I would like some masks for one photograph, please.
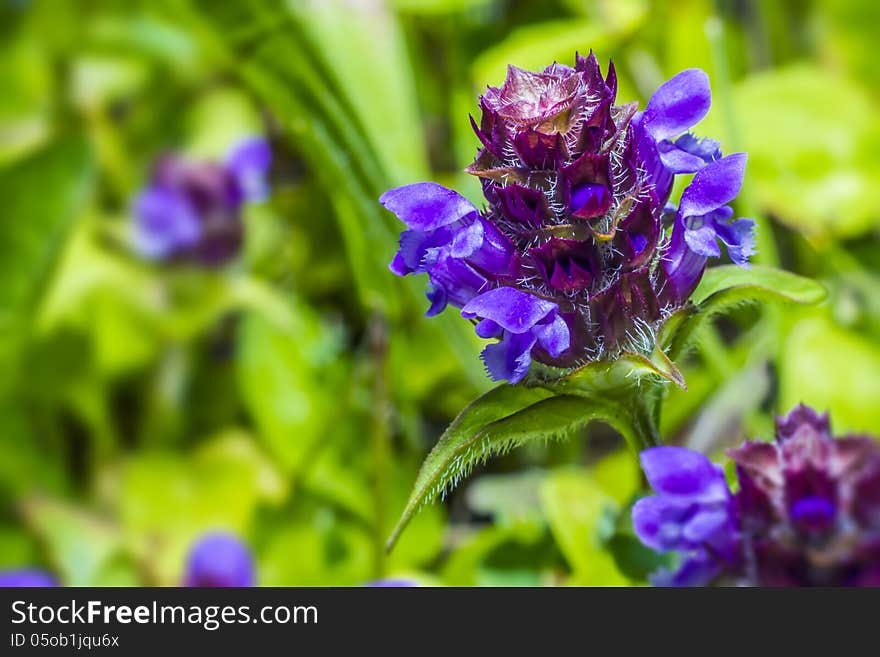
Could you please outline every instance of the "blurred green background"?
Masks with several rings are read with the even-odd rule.
[[[747,308],[707,332],[683,368],[691,390],[671,393],[664,411],[663,435],[712,454],[746,437],[769,436],[772,416],[800,401],[831,411],[836,430],[872,431],[880,427],[880,123],[876,120],[880,59],[875,56],[880,6],[875,0],[837,1],[463,0],[37,1],[1,0],[0,134],[0,568],[35,566],[53,571],[65,585],[179,584],[188,547],[204,531],[226,529],[244,538],[254,551],[261,585],[356,585],[384,576],[406,576],[428,584],[478,585],[638,584],[655,564],[630,535],[627,508],[640,486],[635,464],[614,432],[598,424],[566,443],[525,449],[487,464],[443,502],[426,508],[387,557],[382,545],[408,494],[420,461],[453,416],[490,383],[483,372],[471,326],[452,313],[425,321],[424,280],[397,280],[387,269],[401,225],[375,201],[390,186],[431,179],[479,199],[479,185],[462,173],[478,146],[467,120],[484,85],[501,83],[507,63],[534,69],[594,49],[603,65],[613,57],[621,82],[620,99],[645,101],[660,82],[684,68],[702,67],[712,78],[714,107],[696,132],[721,138],[725,152],[749,151],[747,181],[736,210],[759,220],[759,261],[821,279],[831,292],[825,305],[808,310]],[[246,249],[223,269],[155,265],[140,260],[130,249],[130,204],[159,153],[173,148],[194,157],[220,157],[239,137],[266,134],[274,149],[271,200],[246,208]]]

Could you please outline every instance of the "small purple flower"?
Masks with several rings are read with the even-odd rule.
[[[639,501],[633,508],[634,529],[643,543],[657,551],[674,551],[682,556],[677,572],[659,574],[654,583],[669,585],[703,585],[717,580],[768,586],[830,585],[843,586],[880,586],[880,444],[866,436],[831,437],[829,419],[802,405],[777,420],[775,443],[747,442],[728,453],[735,463],[740,487],[736,495],[731,494],[719,469],[698,453],[679,447],[659,447],[642,452],[643,467],[657,495]]]
[[[388,578],[384,579],[376,580],[366,583],[365,587],[382,588],[403,588],[418,587],[417,583],[411,580],[400,578]]]
[[[239,539],[231,534],[221,533],[211,533],[203,536],[191,548],[187,561],[184,586],[191,587],[249,587],[255,585],[255,569],[252,556],[247,546]]]
[[[705,116],[711,102],[707,74],[695,69],[684,71],[660,87],[641,113],[635,103],[616,105],[617,77],[612,64],[603,77],[596,56],[577,57],[574,68],[556,63],[537,73],[510,66],[503,86],[488,88],[480,100],[481,120],[471,124],[482,146],[466,171],[480,179],[487,205],[482,211],[455,192],[434,183],[416,183],[387,191],[379,201],[407,225],[390,268],[396,275],[428,274],[429,316],[452,304],[476,323],[478,336],[500,340],[484,350],[482,357],[492,378],[520,382],[534,361],[567,369],[601,358],[615,358],[624,350],[651,351],[649,343],[666,317],[685,303],[701,277],[708,257],[721,256],[719,241],[725,244],[733,261],[744,265],[752,251],[750,220],[734,220],[728,205],[741,186],[745,155],[722,157],[717,141],[697,138],[688,131]],[[670,227],[663,223],[675,174],[697,172]]]
[[[37,587],[57,587],[58,583],[54,576],[44,571],[36,569],[22,569],[18,570],[12,570],[0,571],[0,588]]]
[[[152,260],[189,260],[211,265],[222,264],[237,255],[244,237],[240,211],[244,203],[264,200],[268,191],[267,176],[271,162],[271,153],[268,143],[259,137],[242,141],[232,150],[224,163],[187,161],[175,155],[166,155],[157,162],[149,183],[134,201],[134,244],[140,255]]]
[[[680,447],[658,447],[645,450],[640,454],[641,463],[649,482],[657,495],[639,500],[631,512],[636,533],[647,546],[660,552],[675,551],[683,557],[676,572],[661,571],[654,576],[654,583],[658,585],[693,586],[706,584],[716,578],[728,563],[735,563],[737,559],[737,530],[735,519],[734,499],[725,482],[723,471],[699,453]]]

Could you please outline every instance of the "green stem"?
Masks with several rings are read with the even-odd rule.
[[[649,448],[662,445],[662,440],[659,433],[660,403],[662,399],[662,392],[657,391],[659,387],[652,386],[646,395],[634,398],[628,409],[629,413],[629,431],[622,431],[629,444],[637,453]]]
[[[374,370],[372,427],[371,436],[373,459],[374,542],[373,559],[374,578],[384,577],[386,555],[385,544],[387,517],[387,486],[389,478],[390,453],[389,434],[389,422],[390,408],[388,384],[388,328],[385,319],[380,313],[376,313],[369,324],[369,347]]]

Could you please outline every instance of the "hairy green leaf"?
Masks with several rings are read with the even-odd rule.
[[[569,395],[550,396],[546,390],[505,385],[494,389],[468,406],[450,426],[423,463],[412,493],[403,513],[388,542],[388,549],[392,547],[405,527],[420,508],[453,487],[478,464],[483,463],[492,456],[505,453],[528,442],[564,439],[593,420],[599,419],[607,422],[619,430],[625,427],[624,411],[615,404],[598,397],[591,399]]]

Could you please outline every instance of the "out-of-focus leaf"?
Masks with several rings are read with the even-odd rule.
[[[419,117],[412,72],[404,40],[397,19],[380,0],[366,0],[355,4],[340,0],[323,0],[304,2],[289,2],[288,6],[300,24],[316,55],[324,59],[322,63],[337,84],[352,112],[352,120],[360,120],[382,167],[388,172],[391,185],[422,179],[427,174],[427,162]]]
[[[355,586],[364,584],[371,579],[371,547],[369,536],[361,528],[340,523],[331,517],[319,517],[310,522],[301,523],[276,532],[267,546],[260,554],[258,562],[260,584],[278,586]]]
[[[499,523],[512,522],[532,516],[540,517],[539,490],[547,475],[543,470],[528,470],[520,473],[484,475],[474,480],[469,486],[466,492],[467,505],[473,512],[483,515],[492,516],[494,521]]]
[[[784,343],[780,366],[780,412],[785,413],[798,403],[805,403],[821,411],[829,411],[836,432],[859,431],[876,435],[880,426],[880,376],[880,359],[875,342],[867,340],[857,334],[838,327],[825,318],[807,318],[796,323]]]
[[[71,225],[82,205],[92,177],[92,169],[88,147],[81,138],[72,138],[53,145],[17,164],[0,171],[0,198],[4,199],[4,219],[0,233],[0,316],[0,393],[4,392],[14,375],[16,357],[27,334],[35,311]]]
[[[510,579],[516,579],[519,585],[536,585],[538,576],[534,568],[529,574],[518,570],[506,575],[497,568],[490,568],[487,564],[493,555],[507,546],[527,548],[538,546],[548,536],[545,523],[536,519],[521,520],[505,524],[485,526],[471,535],[460,539],[445,565],[442,572],[444,583],[452,586],[515,585]]]
[[[290,318],[296,323],[289,331],[278,330],[257,314],[247,314],[240,328],[237,360],[239,386],[247,408],[272,452],[287,472],[295,472],[310,454],[317,441],[328,438],[328,431],[344,400],[339,396],[342,391],[332,389],[342,381],[332,362],[340,347],[331,329],[320,322],[305,306],[300,305]]]
[[[24,153],[42,143],[50,134],[49,110],[51,95],[51,62],[45,47],[38,40],[24,36],[4,41],[0,56],[0,79],[4,79],[4,92],[0,101],[0,164]]]
[[[159,584],[179,584],[186,553],[192,542],[205,532],[223,529],[244,535],[259,500],[279,498],[279,485],[274,474],[267,475],[267,464],[257,451],[242,448],[236,434],[218,436],[187,457],[171,452],[144,452],[128,460],[120,473],[119,493],[115,501],[128,544],[147,565]]]
[[[48,492],[55,493],[62,491],[65,483],[64,465],[50,437],[35,430],[21,405],[12,400],[0,403],[0,490],[9,494],[14,500],[35,492],[44,493]]]
[[[620,574],[601,541],[602,533],[610,533],[610,527],[602,528],[603,523],[607,523],[617,509],[615,501],[604,492],[587,470],[559,470],[550,475],[541,488],[541,502],[554,536],[573,571],[574,580],[580,585],[603,586],[627,585],[629,581]]]
[[[482,89],[487,85],[499,85],[503,82],[508,65],[514,65],[527,70],[542,70],[555,60],[563,64],[573,65],[574,54],[577,50],[586,55],[591,48],[601,55],[609,50],[612,45],[636,28],[644,17],[644,12],[637,11],[630,14],[621,14],[616,17],[622,21],[618,24],[580,19],[553,21],[527,25],[514,30],[509,37],[496,46],[486,50],[475,60],[472,69],[472,78],[476,89]]]
[[[398,11],[410,14],[427,15],[440,15],[481,10],[497,2],[497,0],[391,0],[390,4]]]
[[[88,514],[63,502],[40,498],[33,498],[24,503],[22,510],[25,520],[44,544],[52,562],[60,575],[63,584],[69,586],[83,586],[96,585],[101,569],[122,547],[121,537],[117,529],[105,521]]]
[[[249,98],[241,91],[231,88],[220,88],[200,98],[198,103],[188,113],[189,131],[188,150],[195,158],[207,158],[222,161],[241,139],[254,136],[262,136],[264,129],[260,114]]]
[[[629,451],[622,449],[603,458],[593,466],[592,477],[604,494],[619,505],[624,505],[640,487],[641,479],[641,471],[632,455]]]
[[[708,269],[692,298],[696,305],[694,309],[684,309],[670,317],[661,332],[659,340],[662,345],[669,345],[667,350],[671,359],[679,359],[692,342],[698,329],[709,319],[742,304],[757,302],[780,302],[807,305],[819,303],[825,298],[827,293],[823,285],[815,281],[783,270],[757,265],[747,269],[732,264]]]
[[[873,100],[853,82],[813,65],[801,64],[748,77],[734,89],[734,107],[743,142],[741,148],[749,153],[748,173],[750,186],[759,204],[775,216],[812,238],[851,237],[862,233],[875,224],[880,208],[880,199],[873,191],[880,182],[880,166],[875,155],[880,145],[880,130],[873,118]],[[708,116],[704,134],[724,134]]]

